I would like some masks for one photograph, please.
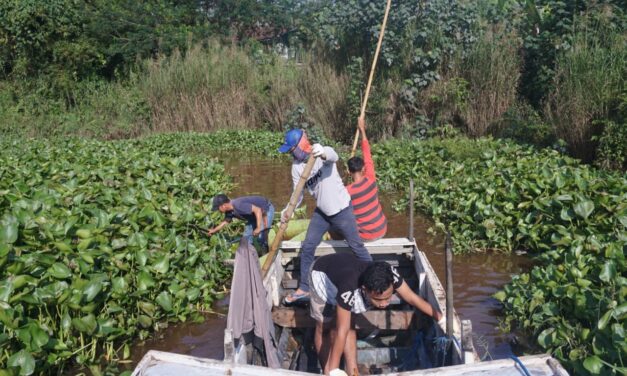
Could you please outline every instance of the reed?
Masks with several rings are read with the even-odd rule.
[[[305,104],[312,118],[327,132],[332,132],[342,120],[341,110],[346,79],[323,62],[308,59],[302,64],[284,60],[276,56],[260,53],[255,54],[238,47],[221,45],[213,41],[205,47],[195,46],[184,55],[178,53],[146,63],[146,76],[139,84],[151,110],[152,130],[158,132],[189,131],[211,131],[219,129],[262,129],[280,130],[287,118],[289,112],[296,104]]]
[[[616,100],[624,89],[625,80],[627,53],[624,36],[614,33],[607,33],[602,42],[584,31],[576,34],[572,48],[557,57],[553,87],[548,97],[545,108],[545,115],[555,127],[557,136],[566,141],[572,154],[589,162],[594,155],[595,146],[591,140],[592,136],[601,132],[598,121],[610,118],[615,110]]]
[[[467,134],[472,137],[479,137],[487,135],[491,128],[495,126],[504,114],[516,101],[517,90],[521,67],[521,60],[518,54],[520,40],[512,33],[503,34],[501,30],[496,29],[485,33],[473,46],[467,56],[463,59],[461,67],[461,76],[468,82],[468,97],[466,103],[460,110],[459,115],[467,129]]]

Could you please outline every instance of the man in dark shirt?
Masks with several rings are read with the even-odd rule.
[[[263,246],[267,247],[267,239],[268,231],[271,227],[274,214],[274,208],[269,200],[261,196],[244,196],[230,200],[225,194],[220,194],[213,197],[212,210],[218,210],[225,215],[224,221],[208,231],[209,237],[219,231],[235,218],[241,219],[247,221],[243,235],[245,237],[249,237],[252,242],[252,237],[258,237]]]
[[[350,376],[357,368],[356,332],[350,326],[352,313],[359,314],[373,308],[381,309],[388,306],[392,297],[395,292],[408,303],[439,322],[443,315],[431,305],[413,292],[394,267],[385,262],[370,262],[361,260],[349,253],[339,253],[320,257],[312,266],[310,276],[311,298],[310,304],[311,316],[316,320],[315,345],[320,363],[326,375],[344,374],[339,368],[342,355],[344,353],[346,368]],[[324,333],[324,323],[331,321],[334,316],[336,320],[335,328]]]

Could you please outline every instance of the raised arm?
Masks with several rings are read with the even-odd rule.
[[[361,135],[362,141],[361,145],[364,162],[364,175],[368,178],[372,180],[376,180],[375,170],[370,148],[369,142],[366,135],[365,128],[365,118],[359,116],[358,121],[358,127]]]

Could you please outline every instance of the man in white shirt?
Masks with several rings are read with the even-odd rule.
[[[310,144],[304,131],[300,129],[290,129],[285,136],[285,142],[278,150],[282,153],[291,153],[293,157],[292,172],[293,185],[296,186],[305,167],[308,158],[310,154],[317,158],[305,187],[316,201],[316,208],[309,225],[305,239],[302,244],[300,259],[300,266],[301,276],[298,289],[290,296],[285,296],[284,304],[289,305],[299,300],[309,300],[309,282],[307,276],[314,260],[315,250],[320,243],[325,232],[331,230],[342,235],[348,245],[359,259],[366,261],[372,260],[359,235],[350,196],[343,183],[336,166],[339,157],[333,148],[323,146],[319,144]],[[285,208],[281,214],[281,221],[287,221]],[[296,207],[302,202],[302,193]]]

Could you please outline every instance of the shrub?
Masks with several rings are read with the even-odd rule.
[[[541,147],[548,147],[556,142],[553,125],[548,124],[534,108],[525,102],[517,102],[504,113],[501,120],[492,131],[493,136],[504,138],[508,138],[525,144],[534,145]]]
[[[603,121],[604,128],[602,133],[597,139],[595,136],[594,140],[598,140],[597,154],[595,164],[601,168],[626,171],[627,167],[627,124],[624,120],[621,124],[613,121]]]

